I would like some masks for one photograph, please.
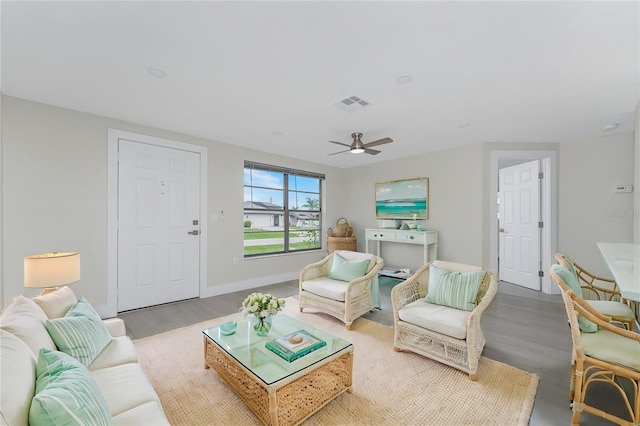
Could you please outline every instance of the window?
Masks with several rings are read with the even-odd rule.
[[[321,213],[321,181],[326,177],[321,174],[245,161],[244,170],[244,256],[249,257],[270,254],[276,254],[320,249]]]

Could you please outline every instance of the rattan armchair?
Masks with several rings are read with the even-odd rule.
[[[560,265],[553,265],[550,272],[552,277],[560,287],[569,321],[573,346],[571,363],[572,367],[569,389],[569,398],[573,410],[572,425],[579,425],[581,413],[585,411],[618,424],[631,426],[640,424],[640,334],[611,324],[611,317],[602,314],[577,295],[562,278],[562,274],[570,275],[570,272]],[[624,405],[629,418],[625,419],[589,404],[598,403],[590,398],[588,405],[585,400],[590,385],[602,386],[602,382],[611,385]],[[596,324],[597,332],[584,332],[580,331],[579,315]],[[623,379],[627,380],[632,384],[625,390]]]
[[[635,315],[633,310],[622,296],[614,280],[597,276],[589,272],[583,267],[579,265],[562,253],[556,253],[555,257],[558,263],[569,271],[574,273],[581,287],[582,294],[577,294],[582,298],[600,313],[611,317],[613,321],[620,322],[629,330],[634,330],[635,319]]]
[[[484,271],[481,267],[451,262],[435,261],[425,265],[403,283],[394,286],[391,294],[394,319],[394,350],[398,352],[405,350],[420,354],[468,373],[471,380],[476,380],[477,376],[478,362],[486,341],[480,325],[480,317],[495,296],[497,289],[497,280],[491,272],[486,271],[475,297],[475,307],[471,312],[442,306],[433,307],[423,299],[428,295],[430,270],[431,264],[446,271],[459,272],[467,272]],[[433,316],[425,321],[408,322],[407,315],[403,315],[403,309],[416,309],[421,310],[417,315]],[[435,331],[424,326],[425,323],[429,323],[432,319],[440,324],[439,330]],[[442,324],[450,318],[452,324]],[[445,332],[456,328],[457,333]],[[423,322],[419,326],[416,322]],[[428,309],[424,310],[422,304]]]
[[[374,309],[372,294],[372,282],[384,264],[382,258],[371,254],[340,250],[336,250],[319,262],[308,265],[302,269],[299,275],[299,306],[300,312],[307,308],[328,314],[344,322],[349,331],[354,320],[366,313]],[[350,261],[367,259],[369,264],[365,275],[354,279],[349,282],[332,279],[328,277],[330,273],[334,259],[337,254]]]

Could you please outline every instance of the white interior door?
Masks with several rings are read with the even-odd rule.
[[[499,170],[500,213],[499,218],[499,279],[539,291],[541,280],[539,276],[540,264],[540,199],[539,160],[529,162],[505,168]]]
[[[199,295],[199,265],[200,154],[193,152],[119,139],[118,202],[118,312],[196,297]]]

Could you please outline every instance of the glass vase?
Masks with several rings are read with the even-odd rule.
[[[268,316],[264,318],[259,317],[254,315],[251,319],[251,323],[252,327],[255,331],[258,336],[267,336],[272,326],[272,316]]]

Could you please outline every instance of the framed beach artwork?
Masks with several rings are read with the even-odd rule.
[[[409,220],[424,219],[428,219],[429,182],[428,178],[421,177],[409,179],[380,182],[375,182],[375,197],[376,219],[404,219]]]

